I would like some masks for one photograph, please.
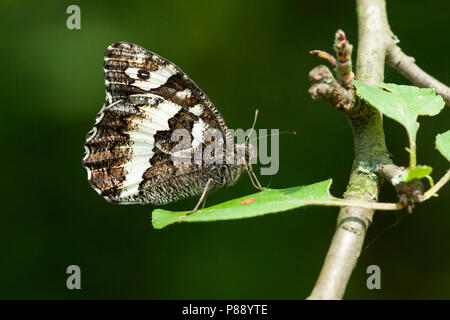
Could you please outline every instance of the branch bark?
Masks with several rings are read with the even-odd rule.
[[[346,286],[361,252],[367,229],[371,225],[374,210],[351,207],[341,208],[337,222],[337,227],[316,285],[308,299],[341,299],[345,292]],[[355,157],[349,182],[344,198],[356,201],[377,201],[379,192],[379,181],[376,173],[379,166],[383,164],[392,164],[385,143],[381,114],[376,110],[357,101],[351,112],[347,112],[354,134],[354,141]],[[387,48],[393,43],[392,33],[388,24],[384,0],[357,0],[357,10],[359,33],[359,43],[357,59],[356,78],[360,81],[370,85],[374,85],[384,80],[384,66]]]
[[[450,106],[450,88],[433,77],[420,68],[415,62],[414,58],[406,55],[397,45],[393,44],[388,47],[386,58],[386,63],[400,73],[406,78],[414,85],[419,87],[434,88],[437,94],[441,95],[448,106]]]

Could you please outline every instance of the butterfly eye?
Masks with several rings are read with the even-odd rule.
[[[143,69],[139,69],[137,74],[140,79],[142,80],[146,80],[150,78],[150,73],[147,71]]]

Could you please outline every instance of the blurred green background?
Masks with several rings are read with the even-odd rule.
[[[298,136],[280,136],[281,166],[277,176],[262,178],[262,182],[276,188],[308,184],[333,177],[332,193],[340,197],[345,189],[353,157],[352,133],[345,116],[322,101],[312,101],[308,93],[308,72],[322,61],[307,54],[310,49],[332,50],[333,33],[341,27],[357,48],[356,16],[353,1],[59,1],[1,1],[0,18],[1,41],[0,62],[2,157],[3,167],[0,236],[0,298],[63,299],[75,298],[88,299],[303,299],[310,293],[319,272],[334,230],[338,210],[334,208],[308,207],[286,213],[239,221],[175,225],[161,231],[151,228],[151,206],[118,206],[107,203],[88,186],[85,169],[81,165],[85,137],[104,101],[103,54],[108,45],[116,41],[126,41],[138,44],[163,56],[179,65],[214,101],[231,128],[249,128],[256,108],[260,109],[258,128],[295,129]],[[364,251],[348,287],[346,298],[376,299],[411,298],[450,298],[450,189],[447,185],[440,193],[440,197],[421,205]],[[443,0],[426,6],[423,1],[388,1],[388,12],[391,25],[406,53],[413,55],[421,66],[443,82],[450,84],[448,2]],[[450,164],[434,149],[434,136],[449,129],[450,112],[448,107],[436,118],[422,118],[418,141],[419,163],[433,166],[435,180],[441,176]],[[386,118],[385,127],[388,146],[397,164],[407,165],[407,136],[400,125]],[[211,195],[208,205],[255,192],[246,176],[238,184]],[[397,214],[378,212],[367,237],[369,241],[397,220]],[[67,265],[80,265],[82,273],[82,291],[66,289]],[[366,268],[373,264],[380,265],[382,290],[369,291],[366,287]],[[66,9],[71,3],[81,6],[81,30],[67,30]],[[165,207],[174,210],[185,210],[193,207],[198,199],[189,199]],[[407,84],[395,71],[386,68],[386,81]],[[381,200],[395,201],[395,193],[385,184]]]

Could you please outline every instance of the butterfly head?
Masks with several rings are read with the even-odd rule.
[[[233,167],[232,172],[235,174],[232,174],[232,179],[233,183],[237,181],[241,174],[247,171],[251,177],[252,183],[254,182],[252,178],[256,176],[255,175],[252,169],[252,163],[255,163],[256,158],[257,154],[257,149],[255,145],[247,141],[246,143],[242,144],[236,144],[235,147],[236,156],[235,159],[236,163],[230,167]]]
[[[238,172],[236,179],[245,171],[249,174],[251,182],[257,189],[261,190],[263,189],[256,176],[252,168],[252,163],[256,163],[257,150],[256,145],[250,142],[250,138],[254,130],[258,114],[258,110],[255,110],[255,116],[253,124],[244,144],[235,145],[235,149],[237,156],[235,159],[239,165],[236,171]]]

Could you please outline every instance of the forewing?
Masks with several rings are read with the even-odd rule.
[[[174,64],[167,60],[137,45],[124,42],[118,42],[109,46],[105,54],[104,66],[106,97],[105,105],[109,104],[134,94],[143,94],[150,93],[158,95],[167,100],[179,105],[185,109],[199,116],[208,123],[209,127],[221,129],[226,128],[225,122],[220,114],[209,98],[205,94],[183,71]]]
[[[213,128],[220,130],[226,139],[231,139],[223,119],[207,96],[174,64],[139,46],[123,42],[113,44],[106,50],[104,67],[106,90],[106,101],[97,118],[93,129],[88,133],[85,146],[86,152],[83,163],[87,170],[90,185],[110,202],[121,203],[158,203],[157,198],[162,196],[163,190],[157,194],[149,194],[147,189],[157,190],[158,184],[163,186],[168,180],[190,175],[200,168],[196,165],[174,164],[170,156],[175,143],[171,139],[174,129],[184,129],[191,132],[192,143],[187,153],[194,153],[196,147],[203,145],[203,136],[206,130]]]

